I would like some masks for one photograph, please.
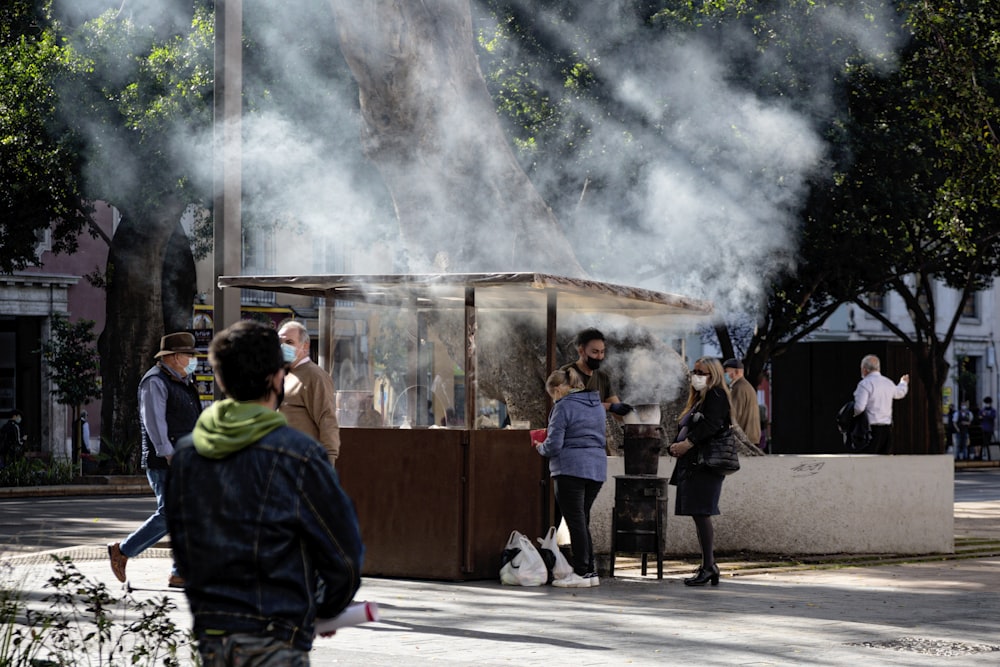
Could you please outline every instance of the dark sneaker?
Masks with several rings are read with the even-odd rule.
[[[184,578],[178,575],[171,574],[168,580],[168,587],[173,588],[183,589],[186,583]]]
[[[110,564],[114,575],[119,581],[124,583],[126,580],[126,568],[128,557],[123,554],[120,549],[120,543],[116,542],[108,545],[108,551],[110,559]]]

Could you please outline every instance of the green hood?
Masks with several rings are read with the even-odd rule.
[[[192,435],[195,448],[200,455],[213,459],[221,459],[248,446],[279,427],[288,424],[285,416],[266,407],[255,403],[243,403],[228,398],[215,403],[201,413],[194,428]]]

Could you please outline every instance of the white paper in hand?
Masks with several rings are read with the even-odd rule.
[[[333,618],[325,618],[317,619],[315,633],[319,635],[330,633],[342,628],[353,626],[368,622],[379,622],[379,611],[376,603],[368,601],[357,601],[352,603],[337,616]]]

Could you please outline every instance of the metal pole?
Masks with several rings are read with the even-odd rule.
[[[222,275],[239,275],[241,271],[242,230],[241,221],[241,197],[242,159],[241,136],[242,114],[242,0],[217,0],[215,6],[214,157],[214,274],[216,279]],[[240,291],[236,289],[222,290],[215,281],[214,289],[214,327],[217,331],[240,320]]]
[[[465,392],[466,396],[465,415],[466,428],[472,430],[476,428],[477,406],[477,346],[476,342],[477,328],[477,318],[475,298],[475,289],[471,287],[465,287],[465,307],[464,311],[465,337]]]

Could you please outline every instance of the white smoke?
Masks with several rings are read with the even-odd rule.
[[[857,48],[886,67],[893,66],[892,14],[862,2],[816,11],[809,29],[817,40],[844,44],[844,51],[829,50],[829,62],[816,62],[808,100],[763,99],[734,84],[721,43],[753,55],[750,36],[736,31],[711,43],[667,38],[627,48],[634,26],[628,19],[630,2],[581,3],[573,20],[562,25],[566,49],[595,53],[603,80],[616,82],[614,101],[629,112],[621,118],[605,116],[587,140],[603,157],[588,163],[593,173],[575,173],[573,164],[543,165],[530,175],[537,184],[561,183],[581,193],[588,179],[609,181],[617,185],[618,205],[589,209],[584,202],[580,215],[564,221],[570,241],[592,278],[710,299],[721,313],[745,311],[757,304],[777,271],[787,267],[796,245],[796,212],[806,192],[807,178],[822,166],[825,150],[810,111],[832,104],[833,79],[849,49]],[[328,58],[336,54],[334,18],[327,3],[271,3],[264,0],[244,0],[244,21],[260,62],[283,75],[283,103],[252,108],[244,119],[245,209],[261,220],[290,224],[279,232],[309,239],[296,254],[281,257],[276,273],[333,272],[380,273],[394,271],[393,258],[404,256],[388,196],[371,164],[362,157],[357,91],[349,80],[331,74]],[[57,6],[77,21],[122,3],[97,0],[57,0]],[[124,7],[137,18],[170,21],[165,4],[159,0],[129,0]],[[448,238],[469,221],[441,219],[442,232],[427,230],[430,238]],[[764,54],[745,66],[780,75],[781,63]],[[479,117],[464,117],[458,107],[447,114],[448,124],[476,127]],[[429,202],[440,197],[430,182],[424,184]],[[190,137],[203,148],[208,137]],[[371,33],[374,54],[380,35]],[[565,82],[550,81],[553,92]],[[600,110],[580,109],[594,117]],[[573,43],[587,35],[587,44]]]

